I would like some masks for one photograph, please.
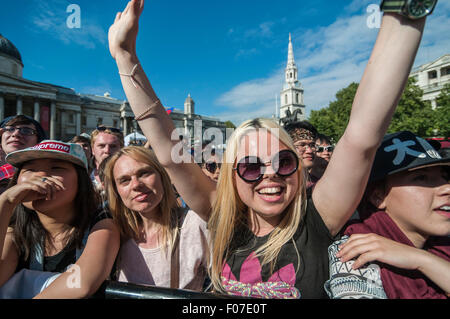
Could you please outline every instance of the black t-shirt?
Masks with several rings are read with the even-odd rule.
[[[44,256],[43,267],[43,271],[54,272],[65,272],[68,266],[76,263],[76,247],[73,245],[68,245],[55,255],[51,256]],[[89,228],[90,230],[98,222],[104,219],[108,218],[112,218],[110,214],[105,209],[95,214],[95,217],[91,224]],[[30,269],[30,257],[26,260],[24,260],[21,255],[16,271],[17,272],[23,269]]]
[[[292,240],[288,241],[281,249],[272,272],[270,268],[270,263],[261,268],[261,260],[254,258],[254,252],[268,240],[270,234],[262,237],[257,237],[248,230],[240,230],[233,240],[232,254],[227,260],[221,275],[226,278],[223,282],[225,289],[230,293],[236,295],[243,295],[255,297],[278,298],[328,298],[323,286],[329,276],[328,247],[334,240],[314,205],[312,199],[308,199],[306,212]]]

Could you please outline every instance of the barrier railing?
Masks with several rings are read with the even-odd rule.
[[[231,299],[240,298],[238,297],[213,293],[199,292],[188,290],[167,288],[163,287],[158,287],[146,285],[140,285],[107,280],[102,285],[93,298],[118,299]]]

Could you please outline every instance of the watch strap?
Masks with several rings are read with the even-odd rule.
[[[380,7],[381,11],[388,12],[401,12],[405,4],[405,0],[383,0]]]

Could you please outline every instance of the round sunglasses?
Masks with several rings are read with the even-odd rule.
[[[297,154],[291,150],[282,150],[273,156],[272,160],[270,162],[263,162],[259,157],[253,156],[247,156],[241,159],[233,169],[236,170],[240,178],[246,182],[255,182],[260,180],[264,176],[266,169],[268,163],[271,163],[271,165],[276,174],[283,177],[286,177],[291,175],[297,171],[299,164],[299,160]]]
[[[215,173],[216,169],[219,168],[220,170],[221,166],[221,163],[211,162],[206,162],[205,165],[206,170],[210,172],[211,173]]]

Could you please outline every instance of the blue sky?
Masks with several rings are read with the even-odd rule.
[[[194,100],[196,113],[232,121],[237,125],[243,120],[259,116],[270,117],[275,111],[275,96],[279,96],[283,83],[283,74],[287,59],[288,35],[292,34],[295,59],[299,69],[299,78],[305,90],[304,96],[307,112],[328,106],[337,91],[354,81],[359,82],[378,31],[367,26],[368,5],[380,3],[374,0],[277,0],[226,0],[183,0],[147,0],[141,20],[137,46],[138,56],[154,88],[164,105],[182,110],[184,101],[189,92]],[[116,0],[25,0],[3,1],[0,12],[0,33],[13,42],[20,52],[25,66],[23,76],[27,79],[73,88],[79,93],[103,95],[107,91],[115,98],[125,99],[115,63],[108,51],[107,33],[117,11],[122,11],[128,1]],[[450,0],[440,0],[433,14],[428,20],[422,43],[415,62],[416,66],[433,60],[450,51]],[[67,28],[66,21],[70,14],[66,10],[71,3],[80,6],[81,28]]]

